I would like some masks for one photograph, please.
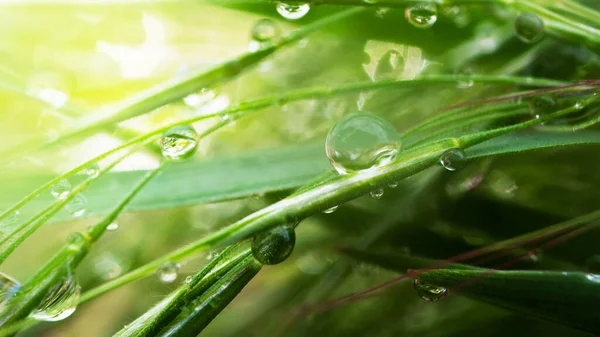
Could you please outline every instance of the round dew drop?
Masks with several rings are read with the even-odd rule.
[[[70,193],[72,188],[70,183],[67,179],[63,179],[51,186],[50,191],[51,194],[54,198],[59,199],[65,199]]]
[[[440,300],[446,297],[448,292],[447,288],[443,287],[439,287],[431,284],[420,282],[416,279],[413,282],[414,288],[419,296],[425,301],[430,302],[435,302]]]
[[[332,165],[340,174],[364,171],[386,165],[392,162],[401,148],[401,139],[395,128],[387,121],[370,113],[358,112],[346,116],[333,125],[328,134],[326,141],[326,154]]]
[[[292,252],[294,248],[296,239],[295,235],[294,226],[290,225],[282,225],[257,235],[253,238],[251,250],[254,258],[264,265],[274,265],[283,262]]]
[[[171,262],[167,262],[158,268],[157,272],[156,272],[158,277],[161,282],[166,283],[171,283],[176,280],[178,276],[179,268],[178,264]]]
[[[549,114],[555,111],[558,105],[556,100],[552,94],[537,96],[531,99],[528,104],[529,110],[531,115],[536,118],[540,118]]]
[[[93,163],[89,165],[88,165],[85,170],[85,174],[92,178],[94,178],[98,177],[100,172],[100,168],[98,164],[97,163]]]
[[[283,17],[289,20],[295,20],[299,19],[303,17],[308,13],[310,9],[310,5],[308,3],[294,2],[288,2],[290,3],[282,2],[278,2],[276,6],[277,12]]]
[[[69,200],[65,206],[65,209],[74,217],[80,217],[84,215],[86,211],[87,207],[87,199],[84,195],[80,194],[76,194],[71,200]]]
[[[277,27],[273,21],[269,19],[261,19],[255,23],[251,31],[251,38],[256,41],[261,42],[266,42],[271,41],[278,37],[279,33]]]
[[[106,227],[106,230],[110,231],[114,231],[118,229],[119,228],[119,224],[115,222],[114,222],[110,224]]]
[[[59,321],[71,316],[76,309],[80,296],[81,288],[77,281],[73,272],[69,267],[67,273],[60,282],[49,290],[45,298],[37,309],[31,315],[32,318],[44,321]]]
[[[163,157],[174,160],[183,160],[191,157],[196,151],[198,144],[198,136],[195,130],[191,127],[186,125],[175,126],[164,133],[160,143],[161,150]]]
[[[522,41],[526,43],[532,44],[540,41],[544,36],[544,24],[541,18],[537,15],[533,13],[524,13],[519,15],[515,21],[514,26],[516,36]]]
[[[446,170],[451,171],[455,171],[461,168],[465,165],[466,160],[466,156],[462,149],[458,148],[454,148],[448,150],[444,152],[440,159],[440,163]]]
[[[384,193],[384,192],[383,188],[378,188],[376,189],[371,191],[370,194],[374,199],[381,199],[383,197]]]
[[[405,8],[405,16],[409,23],[415,27],[423,29],[429,28],[433,26],[437,20],[437,5],[427,3],[429,4],[420,4]]]

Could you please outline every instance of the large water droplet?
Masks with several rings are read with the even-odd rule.
[[[330,207],[323,211],[323,213],[328,214],[330,214],[334,212],[338,209],[338,205],[337,205]]]
[[[405,12],[405,16],[409,23],[415,27],[424,29],[429,28],[433,26],[437,20],[437,5],[435,4],[425,3],[427,4],[419,4],[412,6],[406,8]]]
[[[67,179],[63,179],[51,186],[50,192],[52,196],[58,199],[65,199],[70,193],[72,188],[70,183]]]
[[[519,15],[515,21],[514,27],[516,35],[520,40],[526,43],[532,44],[540,41],[544,36],[544,24],[541,18],[537,15],[533,13],[524,13]]]
[[[279,2],[276,6],[277,12],[283,17],[290,20],[295,20],[299,19],[303,17],[308,13],[310,9],[310,5],[308,3],[294,2]]]
[[[376,168],[388,164],[394,160],[401,146],[401,142],[400,137],[393,126],[388,122],[372,114],[359,112],[348,115],[341,119],[330,129],[326,141],[326,152],[329,159],[334,168],[341,174],[345,174],[351,172],[358,172]]]
[[[38,308],[31,314],[31,317],[43,321],[60,321],[70,316],[76,309],[80,296],[81,288],[76,279],[74,273],[71,268],[67,268],[66,274],[59,283],[50,289]]]
[[[85,170],[85,174],[92,178],[94,178],[98,177],[100,172],[100,168],[98,164],[96,163],[92,163],[86,167]]]
[[[290,225],[282,225],[254,236],[252,243],[252,251],[254,258],[264,265],[273,265],[283,262],[293,251],[295,244],[295,235],[294,226]]]
[[[198,136],[196,132],[192,127],[185,125],[176,126],[165,132],[161,140],[160,147],[161,145],[162,155],[166,158],[177,160],[181,160],[186,159],[192,156],[197,148],[198,142]]]
[[[454,148],[448,150],[443,153],[440,159],[440,163],[446,170],[451,171],[455,171],[459,169],[465,165],[466,160],[466,156],[462,149],[458,148]]]
[[[8,275],[0,272],[0,310],[3,308],[7,301],[14,296],[16,292],[20,289],[21,285],[19,282]]]
[[[272,41],[278,37],[279,33],[278,29],[276,25],[273,20],[267,19],[259,19],[254,25],[251,31],[251,38],[259,42],[265,42]]]
[[[82,194],[78,194],[69,200],[65,206],[65,208],[71,215],[75,217],[79,217],[84,215],[86,211],[88,202],[87,203],[87,198]]]
[[[545,116],[555,111],[558,105],[556,99],[550,94],[545,95],[536,96],[531,99],[528,103],[529,110],[532,116],[536,118],[540,118]]]
[[[375,199],[381,199],[383,197],[384,193],[384,189],[382,188],[378,188],[373,190],[370,192],[371,197],[373,197]]]
[[[424,300],[429,302],[433,302],[438,301],[442,299],[447,296],[448,292],[447,288],[437,286],[419,281],[416,278],[413,283],[415,289],[420,297]]]
[[[179,265],[175,263],[171,262],[167,262],[158,268],[157,272],[156,272],[158,277],[161,282],[166,283],[171,283],[177,279],[179,270]]]

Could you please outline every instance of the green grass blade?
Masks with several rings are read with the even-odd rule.
[[[418,277],[419,282],[424,282],[448,288],[451,294],[455,288],[457,294],[464,295],[476,300],[535,317],[548,320],[593,333],[600,333],[600,327],[598,320],[597,304],[600,299],[600,276],[577,272],[518,271],[455,270],[442,269],[425,272]]]

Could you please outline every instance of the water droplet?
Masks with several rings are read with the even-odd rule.
[[[200,90],[200,92],[188,95],[183,100],[185,104],[193,108],[196,108],[204,105],[212,101],[216,97],[216,93],[212,90],[204,88]]]
[[[392,181],[388,183],[388,187],[393,188],[395,188],[400,184],[396,181]]]
[[[119,228],[119,224],[115,222],[114,222],[110,224],[106,227],[106,230],[110,231],[114,231],[118,229]]]
[[[84,215],[86,211],[87,207],[87,199],[84,195],[80,194],[78,194],[69,200],[65,206],[65,209],[74,217],[79,217]]]
[[[457,88],[464,89],[473,87],[474,83],[475,82],[471,79],[467,79],[469,80],[459,81],[457,83]],[[455,73],[458,75],[465,76],[469,76],[473,75],[473,71],[470,67],[466,66],[461,68]]]
[[[348,115],[341,119],[333,125],[328,134],[326,141],[326,151],[328,158],[335,169],[341,174],[346,174],[350,172],[359,172],[380,167],[391,163],[395,158],[401,146],[400,136],[390,123],[370,113],[359,112]]]
[[[21,214],[19,210],[16,210],[11,213],[5,216],[0,222],[0,232],[5,233],[5,234],[10,233],[18,227],[18,226],[21,222]]]
[[[179,270],[179,265],[175,263],[171,262],[167,262],[160,266],[157,271],[157,275],[160,281],[164,283],[171,283],[177,279]]]
[[[85,170],[85,174],[92,178],[94,178],[98,177],[100,172],[100,168],[98,164],[96,163],[92,163],[86,167]]]
[[[374,199],[381,199],[383,197],[384,193],[384,192],[383,188],[378,188],[376,189],[371,191],[370,194]]]
[[[392,9],[384,7],[379,7],[381,8],[377,8],[375,14],[378,18],[382,18]]]
[[[60,321],[70,316],[76,309],[80,296],[81,288],[76,279],[73,271],[68,266],[66,274],[59,283],[50,289],[46,295],[45,299],[41,303],[39,307],[31,315],[32,318],[43,321]]]
[[[437,5],[428,3],[424,4],[419,4],[409,7],[405,11],[405,16],[409,23],[415,27],[424,29],[429,28],[433,26],[437,20]]]
[[[328,214],[330,214],[334,212],[338,209],[338,207],[340,206],[337,205],[333,206],[323,211],[323,213]]]
[[[519,15],[515,21],[514,27],[516,35],[520,40],[526,43],[532,44],[540,41],[544,36],[544,24],[541,18],[537,15],[533,13],[524,13]]]
[[[254,25],[251,31],[251,38],[256,41],[261,42],[267,42],[272,41],[278,37],[279,31],[276,25],[273,20],[267,19],[259,19]]]
[[[282,2],[278,2],[276,6],[277,12],[283,17],[289,20],[295,20],[299,19],[303,17],[308,13],[310,9],[310,5],[308,3],[294,2],[288,2],[290,3]]]
[[[193,278],[192,276],[187,276],[184,281],[186,284],[190,284],[192,282]]]
[[[3,308],[7,301],[14,296],[16,292],[20,289],[21,285],[19,282],[8,275],[0,272],[0,310]]]
[[[455,171],[460,168],[464,166],[466,159],[465,153],[459,148],[454,148],[448,150],[444,152],[440,159],[440,163],[446,170],[451,171]]]
[[[71,190],[71,185],[69,181],[65,179],[63,179],[51,186],[50,192],[52,196],[58,199],[64,199],[70,194]]]
[[[419,296],[424,300],[428,302],[435,302],[440,300],[447,296],[448,292],[447,288],[441,287],[436,286],[431,284],[420,282],[416,279],[413,282],[414,288]]]
[[[252,243],[252,251],[254,258],[264,265],[273,265],[283,262],[292,252],[294,248],[296,239],[295,235],[294,226],[290,225],[282,225],[259,234],[254,237]]]
[[[105,280],[113,279],[121,275],[124,269],[121,265],[121,263],[119,260],[109,253],[106,253],[97,259],[94,268],[95,273],[101,278]]]
[[[536,96],[531,99],[528,103],[529,110],[532,116],[536,118],[540,118],[545,116],[555,111],[557,106],[557,102],[551,93],[546,95]]]
[[[598,274],[587,274],[586,277],[589,281],[596,282],[600,283],[600,275]]]
[[[543,257],[543,251],[538,249],[534,249],[536,250],[529,251],[525,257],[531,262],[539,262]]]
[[[198,142],[198,136],[196,132],[192,127],[185,125],[175,126],[164,133],[160,144],[163,157],[175,160],[181,160],[189,158],[192,156],[197,148]]]

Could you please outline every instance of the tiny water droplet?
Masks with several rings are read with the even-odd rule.
[[[469,80],[458,81],[457,84],[457,88],[464,89],[473,87],[474,83],[475,82],[471,79],[467,79]],[[466,66],[461,68],[455,73],[458,75],[465,76],[469,76],[473,75],[473,71],[470,67]]]
[[[165,263],[157,269],[157,275],[160,281],[164,283],[171,283],[177,279],[179,270],[179,265],[173,262],[168,262],[166,263]]]
[[[198,136],[196,132],[192,127],[185,125],[176,126],[165,132],[161,140],[160,144],[163,157],[175,160],[181,160],[189,158],[192,156],[197,148],[198,142]]]
[[[187,276],[184,281],[186,284],[190,284],[192,282],[193,278],[192,276]]]
[[[460,168],[464,166],[466,157],[462,149],[458,148],[454,148],[448,150],[443,153],[440,159],[440,163],[446,170],[451,171],[455,171]]]
[[[253,238],[252,245],[252,253],[255,259],[265,265],[273,265],[283,262],[292,252],[294,248],[296,239],[294,227],[293,225],[282,225],[258,234]]]
[[[81,288],[77,281],[74,272],[68,267],[65,275],[60,282],[49,290],[45,298],[40,305],[31,315],[32,318],[43,321],[59,321],[71,316],[76,309],[80,296]]]
[[[537,15],[533,13],[523,13],[516,18],[514,26],[516,36],[522,41],[526,43],[532,44],[540,41],[544,36],[544,23],[542,19]]]
[[[278,2],[276,6],[277,12],[283,17],[289,20],[295,20],[299,19],[303,17],[308,13],[310,9],[310,5],[308,3],[294,2]]]
[[[188,95],[183,100],[185,104],[193,108],[196,108],[204,105],[212,101],[216,97],[216,93],[212,90],[205,88],[200,90],[200,92]]]
[[[396,181],[392,181],[388,183],[388,187],[393,188],[395,188],[400,184]]]
[[[554,112],[558,104],[556,100],[553,95],[549,94],[546,95],[536,96],[531,99],[528,103],[529,110],[531,115],[536,118],[540,118]]]
[[[405,12],[405,16],[409,23],[415,27],[424,29],[429,28],[433,26],[437,20],[437,5],[429,3],[424,4],[419,4],[412,6],[406,8]]]
[[[333,206],[323,211],[323,213],[328,214],[330,214],[334,212],[338,209],[338,207],[340,206],[337,205]]]
[[[110,231],[114,231],[118,229],[119,228],[119,224],[115,222],[114,222],[110,224],[106,227],[106,230]]]
[[[66,203],[65,208],[73,217],[79,217],[84,215],[86,211],[87,207],[87,199],[82,193],[76,195]]]
[[[425,301],[430,302],[435,302],[440,300],[447,296],[448,292],[447,288],[441,287],[436,286],[428,283],[420,282],[416,279],[413,282],[414,288],[419,296]]]
[[[51,195],[57,199],[65,199],[70,193],[72,188],[70,183],[67,179],[63,179],[52,185],[50,191]]]
[[[98,177],[100,172],[100,168],[98,164],[96,163],[92,163],[86,167],[85,170],[85,174],[92,178],[94,178]]]
[[[273,20],[264,18],[266,19],[261,19],[256,22],[252,28],[251,33],[251,38],[256,41],[261,42],[267,42],[272,41],[278,37],[279,31],[276,25]]]
[[[529,251],[526,256],[527,259],[531,262],[539,262],[543,257],[543,251],[538,249],[534,249],[536,250]]]
[[[384,189],[382,188],[378,188],[376,189],[371,191],[370,194],[374,199],[381,199],[383,197],[384,193]]]
[[[395,158],[401,146],[400,136],[390,123],[381,118],[369,113],[357,112],[346,116],[333,125],[328,134],[326,141],[326,153],[333,167],[341,174],[346,174],[350,172],[359,172],[380,167],[391,163]]]
[[[580,110],[584,108],[585,106],[584,102],[580,101],[579,101],[575,103],[574,107],[576,110]]]
[[[0,272],[0,311],[9,300],[14,296],[21,286],[19,282],[8,275]]]
[[[383,18],[389,11],[390,13],[390,8],[382,7],[378,8],[377,7],[375,14],[378,18]]]

